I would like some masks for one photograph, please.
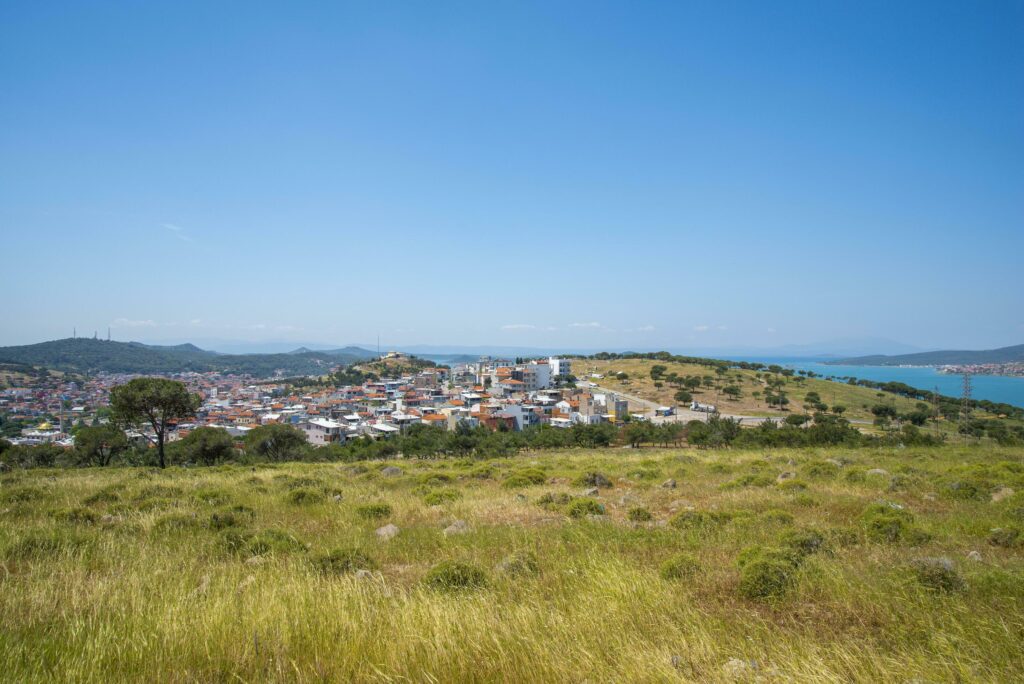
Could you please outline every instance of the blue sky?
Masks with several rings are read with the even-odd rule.
[[[167,341],[216,339],[369,342],[379,333],[386,344],[535,345],[611,348],[772,346],[840,338],[884,337],[923,347],[991,347],[1024,342],[1024,3],[636,2],[243,3],[239,2],[95,3],[5,2],[0,8],[0,234],[3,240],[1,345],[32,342],[113,327],[114,338]]]

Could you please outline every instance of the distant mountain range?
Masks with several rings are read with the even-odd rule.
[[[101,372],[116,373],[141,373],[209,372],[214,371],[269,377],[279,371],[287,375],[322,374],[338,364],[349,364],[376,357],[375,353],[356,347],[319,351],[296,349],[289,353],[255,354],[225,354],[204,350],[192,344],[182,344],[170,346],[149,345],[136,342],[122,342],[83,338],[68,338],[28,345],[0,347],[0,362],[11,362],[88,374]]]
[[[989,350],[946,350],[897,355],[878,355],[862,356],[832,361],[828,363],[846,365],[881,366],[928,366],[951,365],[990,364],[1024,362],[1024,344]]]

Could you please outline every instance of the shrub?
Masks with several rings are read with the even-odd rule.
[[[1005,548],[1015,548],[1020,542],[1020,530],[1014,527],[1007,527],[1003,528],[998,528],[991,530],[988,539],[989,544]]]
[[[52,516],[59,521],[71,524],[95,524],[99,519],[98,514],[87,508],[77,507],[57,510],[52,513]]]
[[[701,529],[715,527],[728,522],[732,520],[734,516],[730,513],[722,511],[710,511],[685,510],[675,515],[670,521],[670,525],[680,529]]]
[[[795,583],[795,567],[791,562],[767,557],[758,557],[746,563],[741,567],[740,574],[739,590],[742,596],[755,600],[776,600],[784,596]]]
[[[389,504],[381,503],[366,504],[356,508],[356,513],[361,517],[368,520],[383,519],[392,515],[392,508]]]
[[[487,587],[487,574],[477,566],[467,563],[455,561],[446,561],[436,565],[429,570],[424,579],[425,585],[429,588],[440,591],[459,591]]]
[[[549,492],[540,496],[537,500],[538,505],[548,510],[553,510],[566,505],[573,500],[574,496],[561,492],[555,493]]]
[[[812,530],[790,530],[782,535],[780,543],[783,548],[790,550],[795,554],[801,558],[818,552],[825,549],[825,539],[819,532]]]
[[[40,488],[28,486],[23,486],[10,489],[6,491],[0,492],[0,496],[5,503],[25,503],[45,500],[47,496],[46,492]]]
[[[614,485],[605,475],[599,472],[587,472],[575,481],[577,485],[587,487],[610,488]]]
[[[794,516],[785,510],[777,509],[770,509],[761,513],[761,519],[767,523],[784,525],[788,525],[794,523]]]
[[[572,500],[567,506],[566,511],[569,516],[575,518],[582,518],[588,515],[603,515],[605,512],[605,507],[597,501],[588,497],[581,497]]]
[[[647,509],[643,507],[634,507],[628,510],[627,516],[630,521],[637,522],[650,522],[653,518],[651,512]]]
[[[789,492],[797,492],[806,490],[808,487],[807,483],[798,479],[789,479],[781,482],[777,485],[781,490]]]
[[[847,482],[854,483],[862,483],[866,482],[866,470],[859,468],[855,468],[846,472],[844,478]]]
[[[155,522],[152,528],[153,531],[159,533],[167,533],[198,529],[199,523],[195,515],[191,514],[172,513],[162,517]]]
[[[540,568],[538,560],[535,554],[530,551],[517,551],[504,559],[498,566],[498,570],[503,573],[512,577],[529,576],[535,575],[539,573]]]
[[[948,592],[959,591],[965,587],[965,582],[955,567],[952,561],[947,558],[929,558],[912,561],[911,570],[916,578],[924,587],[937,592]]]
[[[962,501],[979,500],[986,498],[988,491],[979,484],[968,480],[958,480],[948,483],[945,487],[943,491],[949,498]]]
[[[833,479],[839,474],[839,467],[835,464],[824,461],[816,461],[806,464],[802,469],[802,473],[807,477],[814,479]]]
[[[353,548],[336,549],[312,559],[313,565],[321,573],[325,575],[341,575],[361,569],[371,570],[377,567],[375,561],[365,554],[362,550]]]
[[[116,503],[120,501],[120,497],[117,492],[106,489],[102,489],[83,499],[83,505],[92,505]]]
[[[136,501],[143,501],[153,499],[174,499],[182,496],[183,492],[180,487],[163,485],[151,485],[141,489],[136,497]]]
[[[225,491],[218,489],[202,489],[195,492],[193,496],[196,500],[212,505],[222,505],[226,504],[230,501],[230,497]]]
[[[297,488],[289,492],[286,498],[289,503],[295,505],[305,505],[319,503],[324,500],[324,494],[320,491],[308,488]]]
[[[448,488],[430,492],[424,496],[424,503],[430,506],[437,506],[460,499],[463,495],[459,490]]]
[[[528,487],[534,484],[526,477],[519,475],[512,475],[504,480],[502,484],[503,487],[509,489],[518,489]]]
[[[699,567],[698,561],[691,555],[683,553],[679,553],[672,556],[663,562],[660,567],[659,572],[660,576],[666,580],[677,580],[690,578],[697,574]]]
[[[894,505],[886,503],[873,503],[866,507],[860,517],[861,523],[869,540],[882,543],[895,543],[905,538],[912,528],[913,516],[907,511]]]
[[[305,544],[289,533],[276,529],[266,529],[246,539],[245,550],[252,555],[261,555],[277,553],[285,553],[305,550]]]
[[[646,481],[650,481],[658,479],[661,475],[659,470],[652,468],[637,468],[627,473],[627,476],[637,480]]]
[[[210,529],[215,530],[221,530],[233,527],[238,527],[242,525],[240,518],[232,512],[228,511],[219,511],[211,514],[209,522]]]
[[[449,484],[453,482],[453,478],[450,474],[442,472],[437,472],[433,473],[427,473],[419,477],[419,483],[427,486],[436,486]]]

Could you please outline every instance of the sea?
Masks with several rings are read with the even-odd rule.
[[[960,397],[963,391],[963,376],[958,374],[945,374],[932,367],[864,366],[826,364],[823,359],[774,357],[750,357],[742,359],[734,359],[778,365],[796,370],[812,371],[822,376],[839,378],[852,377],[882,382],[901,382],[919,389],[931,391],[937,390],[942,395]],[[1024,378],[988,375],[971,375],[971,396],[975,399],[983,399],[1024,407]]]

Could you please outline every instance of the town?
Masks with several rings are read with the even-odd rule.
[[[362,437],[377,439],[393,436],[419,423],[449,430],[482,426],[493,430],[520,431],[532,426],[549,425],[555,428],[671,417],[675,407],[660,407],[650,411],[638,406],[631,415],[630,401],[614,393],[594,390],[592,383],[573,376],[573,361],[567,358],[505,359],[482,357],[478,361],[449,367],[432,364],[400,352],[388,352],[377,361],[381,368],[398,368],[393,377],[338,368],[339,374],[326,376],[329,386],[297,392],[294,382],[257,380],[251,377],[216,373],[180,373],[172,375],[202,399],[194,421],[174,426],[167,439],[171,442],[184,438],[198,426],[220,427],[239,440],[256,427],[277,423],[292,425],[302,431],[311,446],[324,446]],[[48,443],[72,448],[75,428],[106,423],[110,420],[109,391],[136,376],[120,374],[101,374],[93,378],[59,382],[50,377],[26,387],[12,387],[0,391],[0,413],[8,442],[30,446]],[[150,440],[147,434],[128,432],[129,441],[143,448]],[[715,407],[692,402],[692,409],[713,412]],[[330,383],[331,378],[363,382]]]

